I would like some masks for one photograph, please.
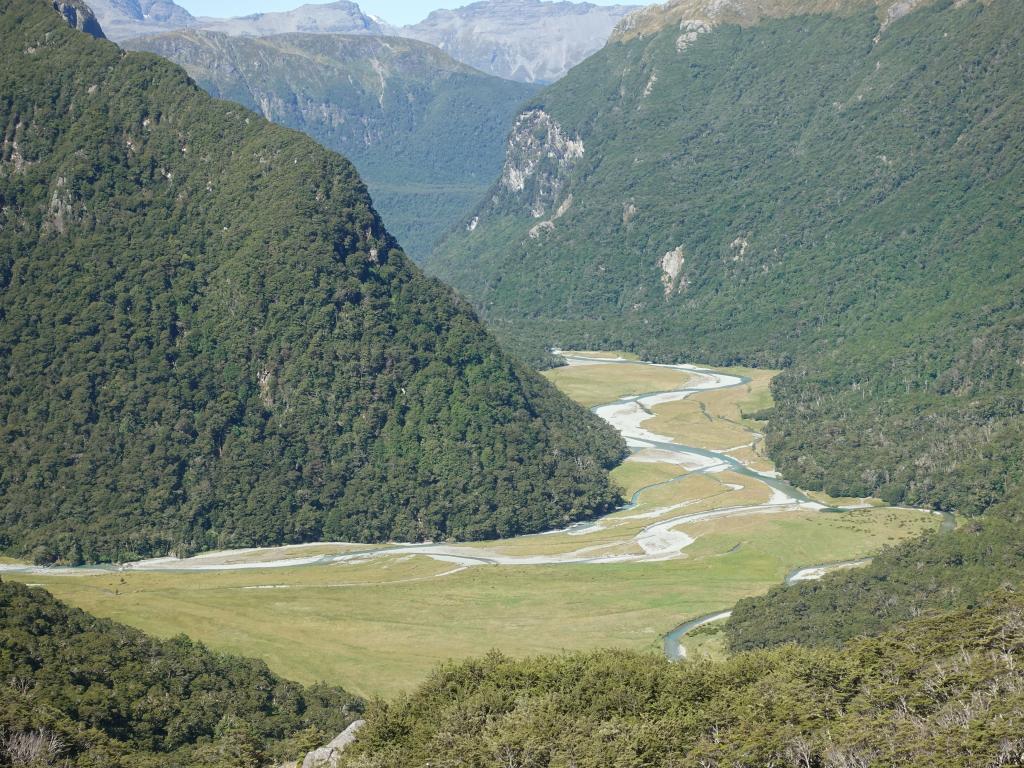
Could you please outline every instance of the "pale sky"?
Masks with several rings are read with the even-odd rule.
[[[364,13],[377,16],[392,24],[399,26],[418,22],[427,16],[432,10],[439,8],[454,8],[469,4],[472,0],[383,0],[354,0],[360,6]],[[262,12],[289,10],[307,2],[315,2],[319,0],[176,0],[177,4],[185,8],[193,15],[223,17],[244,15]],[[588,0],[597,5],[610,5],[633,2],[639,4],[636,0]]]

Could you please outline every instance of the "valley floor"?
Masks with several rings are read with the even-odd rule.
[[[467,544],[373,546],[337,543],[211,553],[182,561],[168,558],[106,569],[36,569],[0,564],[4,575],[42,585],[67,602],[160,635],[186,633],[216,649],[263,657],[277,673],[301,681],[328,680],[364,695],[389,695],[414,687],[438,661],[477,655],[493,647],[515,655],[610,646],[660,650],[665,635],[683,620],[726,610],[742,597],[756,594],[785,579],[815,578],[832,567],[850,567],[880,548],[938,525],[930,511],[889,508],[872,499],[835,499],[794,489],[779,478],[763,454],[758,424],[745,416],[769,406],[771,371],[652,365],[606,353],[565,353],[570,365],[547,373],[554,384],[620,429],[634,452],[613,474],[632,502],[608,517],[546,534]],[[668,655],[721,652],[721,638],[709,623],[681,641],[678,634],[663,643]]]

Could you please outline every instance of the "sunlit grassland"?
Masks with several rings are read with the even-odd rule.
[[[841,506],[846,507],[859,505],[884,506],[884,502],[880,499],[870,498],[844,497],[833,497],[821,491],[806,491],[807,496],[815,500],[830,506]]]
[[[592,365],[572,365],[545,371],[544,375],[566,394],[578,402],[588,407],[611,402],[621,397],[682,388],[692,379],[692,375],[682,370],[640,364],[616,363],[596,363]]]
[[[685,469],[677,465],[667,463],[651,462],[627,461],[613,470],[610,477],[622,490],[624,496],[629,497],[641,488],[660,482],[668,481],[685,473]]]
[[[604,359],[614,360],[619,359],[635,361],[639,361],[639,357],[635,353],[623,352],[614,352],[591,350],[573,350],[570,354],[578,357]]]
[[[792,509],[677,522],[674,527],[694,539],[678,559],[659,562],[534,565],[461,565],[403,553],[348,563],[225,571],[153,572],[10,576],[45,586],[69,603],[163,636],[185,633],[217,649],[263,658],[276,672],[301,681],[328,680],[361,694],[389,696],[416,685],[440,661],[463,658],[498,648],[513,655],[614,646],[658,651],[663,634],[687,618],[729,608],[741,597],[762,593],[796,567],[868,556],[882,547],[937,526],[936,517],[923,511],[876,508],[839,513]],[[576,530],[465,545],[464,552],[482,556],[544,556],[586,551],[586,557],[641,553],[634,537],[652,523],[714,510],[765,504],[772,496],[769,486],[736,472],[694,473],[652,451],[641,451],[611,475],[627,497],[644,488],[636,504]],[[751,383],[731,390],[695,393],[681,403],[658,404],[644,427],[670,435],[682,444],[719,448],[754,442],[758,423],[742,417],[770,405],[770,372],[739,370]],[[555,384],[586,404],[604,403],[624,395],[685,387],[689,374],[651,365],[599,364],[567,367],[548,374]],[[208,561],[257,563],[372,548],[366,545],[323,544],[215,554]],[[771,464],[747,448],[729,452],[743,461],[746,450],[755,469],[771,469]],[[721,653],[721,638],[708,631],[708,652]],[[833,506],[838,500],[815,494],[821,502]]]
[[[655,417],[644,423],[645,429],[671,437],[680,443],[712,450],[724,450],[750,444],[760,437],[758,430],[763,424],[747,418],[746,414],[755,413],[771,406],[770,381],[776,372],[744,368],[715,369],[748,378],[749,382],[734,388],[695,393],[682,400],[656,405],[651,409]]]
[[[727,645],[724,622],[720,620],[701,626],[687,634],[683,640],[682,645],[686,650],[687,658],[694,659],[704,657],[721,658],[727,655]]]
[[[722,508],[766,503],[772,495],[767,487],[734,473],[723,472],[714,474],[688,474],[644,491],[638,506],[617,511],[581,532],[566,531],[469,544],[468,548],[480,551],[481,555],[490,554],[525,556],[565,554],[587,547],[589,557],[631,553],[638,554],[642,551],[631,539],[654,522],[684,515],[691,515]],[[672,467],[675,473],[686,472],[679,467]],[[652,465],[663,468],[669,465]]]
[[[771,492],[768,487],[749,478],[730,472],[690,475],[681,480],[651,488],[641,496],[641,502],[632,512],[616,513],[616,515],[627,515],[685,503],[685,507],[678,510],[676,514],[688,514],[714,509],[764,503],[770,499]]]
[[[763,444],[759,440],[757,450],[749,446],[745,446],[728,450],[728,455],[740,461],[753,470],[761,472],[768,472],[774,470],[774,463],[763,454]]]
[[[794,568],[812,563],[852,558],[935,525],[934,517],[922,513],[873,510],[832,515],[803,511],[720,519],[685,525],[684,530],[697,539],[683,559],[658,563],[532,566],[476,566],[452,573],[456,566],[416,556],[345,565],[191,573],[133,573],[67,577],[35,576],[19,578],[44,585],[60,598],[102,616],[111,617],[165,637],[184,632],[218,650],[262,657],[278,673],[301,681],[330,680],[361,694],[391,695],[418,683],[438,661],[480,654],[493,646],[515,655],[551,651],[612,646],[658,650],[662,634],[684,618],[727,608],[739,598],[761,592]]]

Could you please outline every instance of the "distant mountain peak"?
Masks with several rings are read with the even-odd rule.
[[[364,13],[357,3],[343,0],[320,4],[305,4],[288,11],[249,14],[232,18],[194,17],[170,0],[94,0],[97,17],[110,37],[117,41],[188,28],[220,32],[230,35],[262,37],[287,33],[351,34],[407,37],[437,46],[462,63],[492,75],[523,82],[550,83],[560,78],[571,68],[604,46],[616,25],[641,5],[605,5],[567,0],[478,0],[457,9],[437,9],[417,24],[396,28],[377,16]]]
[[[571,68],[603,46],[617,23],[640,6],[628,5],[601,6],[586,2],[539,0],[480,0],[459,8],[435,10],[419,23],[402,28],[400,34],[437,45],[455,58],[479,69],[502,77],[529,82],[551,82],[560,78]]]
[[[107,35],[114,40],[121,40],[146,33],[189,26],[194,20],[190,13],[170,0],[90,0],[89,5]]]
[[[226,18],[203,17],[197,20],[194,26],[204,29],[235,35],[262,36],[295,32],[385,35],[392,30],[385,22],[363,13],[359,5],[348,0],[335,0],[335,2],[320,4],[305,4],[288,11],[259,13],[242,17]]]

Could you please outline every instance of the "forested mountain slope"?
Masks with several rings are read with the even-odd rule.
[[[516,120],[502,176],[473,215],[436,250],[427,267],[476,302],[496,332],[540,360],[545,346],[627,348],[647,358],[787,367],[775,381],[768,445],[780,470],[797,485],[976,513],[1001,497],[1021,471],[1024,430],[1024,219],[1024,54],[1024,5],[1013,0],[875,4],[818,0],[702,2],[678,0],[626,20],[614,41],[544,92]]]
[[[276,677],[263,662],[214,653],[182,636],[164,642],[112,621],[98,619],[55,600],[45,591],[7,582],[0,584],[0,675],[5,687],[0,703],[0,766],[84,766],[250,768],[297,757],[338,733],[362,710],[362,703],[337,687],[322,685],[307,687]]]
[[[332,538],[366,540],[501,536],[551,527],[607,509],[618,500],[604,472],[624,450],[614,431],[500,350],[467,307],[444,286],[419,274],[383,228],[352,165],[299,133],[275,126],[239,106],[210,99],[177,66],[149,54],[126,52],[73,29],[43,0],[0,0],[0,371],[0,546],[42,562],[120,559],[210,548]]]
[[[609,651],[515,660],[497,654],[440,669],[410,697],[372,709],[355,745],[342,756],[341,766],[377,768],[419,765],[630,767],[775,766],[789,768],[854,768],[862,766],[903,766],[972,768],[1019,765],[1024,756],[1021,723],[1024,695],[1018,656],[1024,648],[1024,604],[1019,596],[1001,595],[991,604],[976,611],[941,614],[919,619],[879,638],[853,642],[841,650],[791,647],[739,655],[724,662],[671,663],[650,655]]]
[[[291,34],[266,37],[230,37],[216,32],[181,31],[127,41],[127,48],[150,51],[178,63],[211,95],[235,101],[282,125],[301,130],[353,162],[364,179],[386,226],[413,258],[425,257],[440,238],[478,201],[501,169],[509,126],[521,103],[536,91],[534,87],[483,74],[452,59],[433,46],[411,40],[367,36]]]
[[[200,17],[193,26],[212,31],[217,31],[235,35],[251,35],[256,36],[297,33],[369,34],[374,35],[387,34],[391,28],[380,20],[365,14],[357,3],[346,0],[334,0],[334,2],[320,2],[304,3],[289,10],[258,13],[226,18]]]

